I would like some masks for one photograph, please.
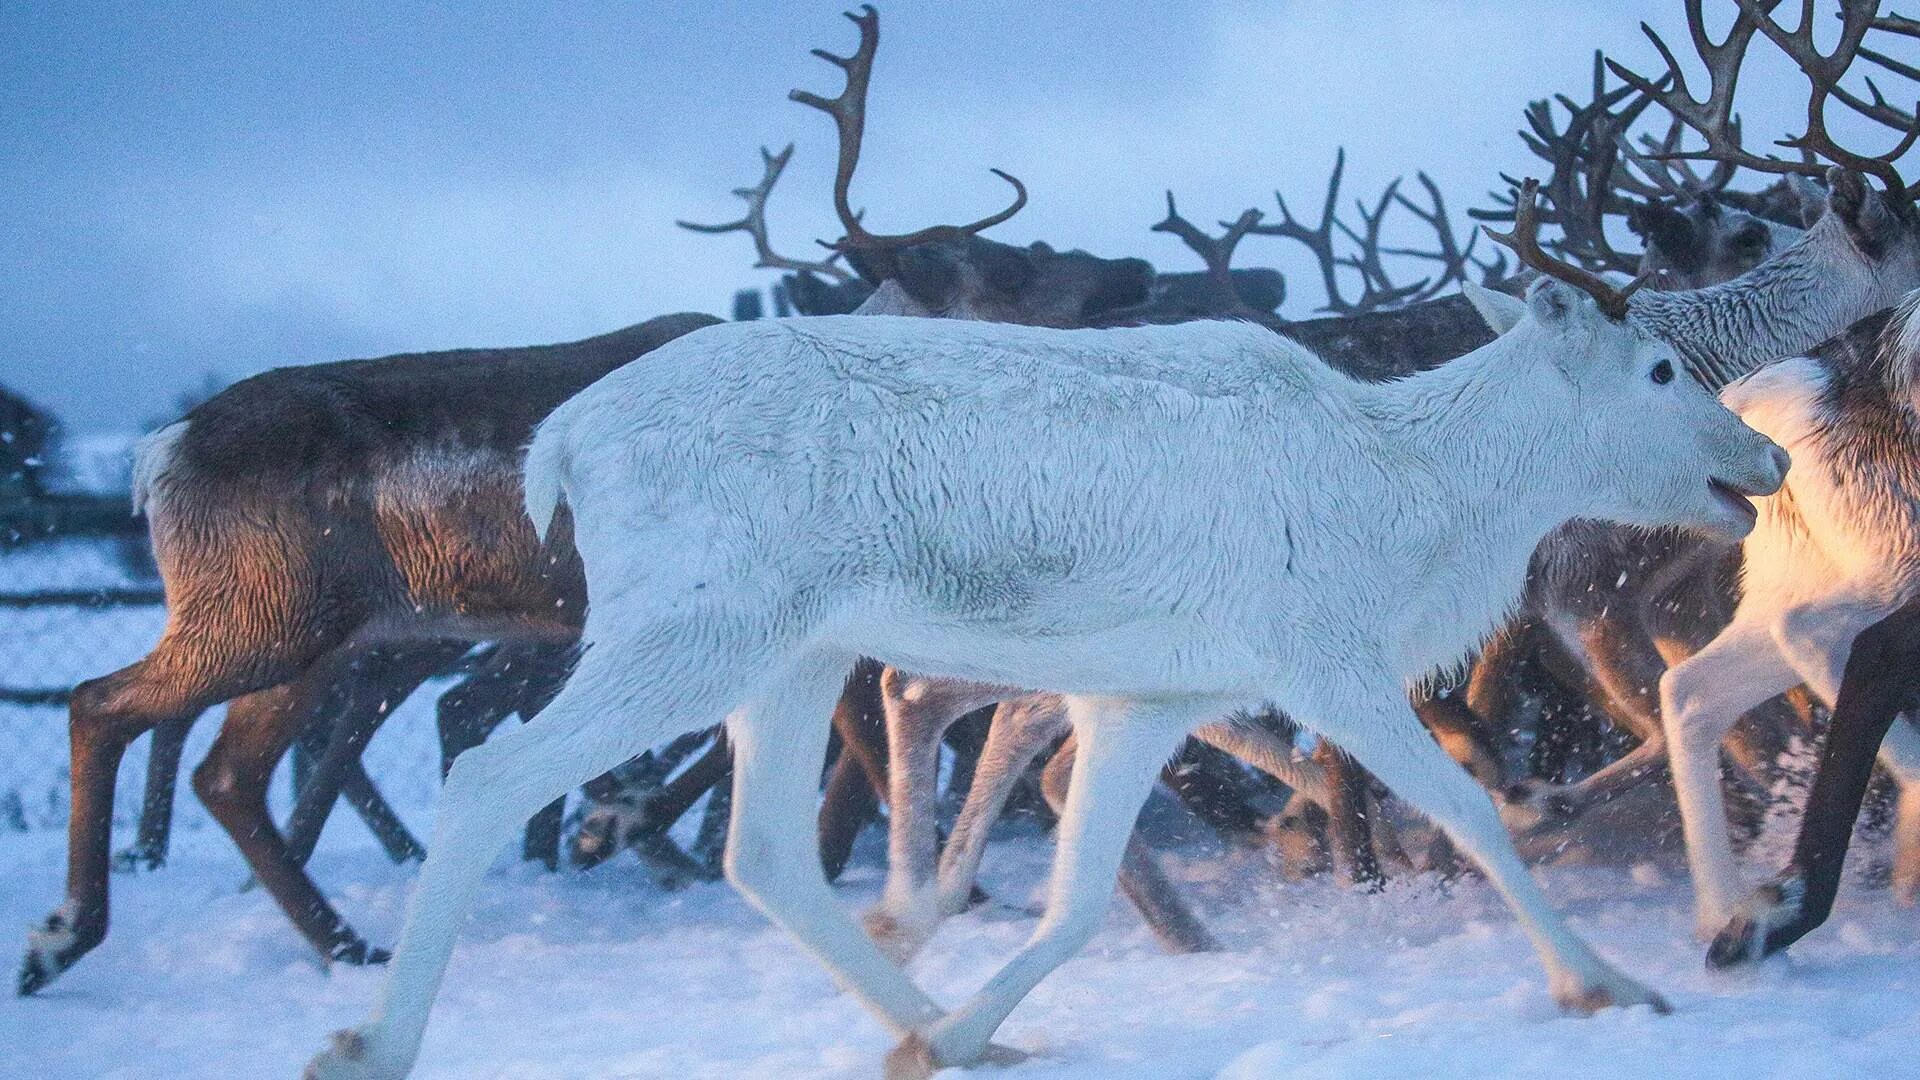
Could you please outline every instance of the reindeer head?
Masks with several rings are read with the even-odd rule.
[[[1024,248],[972,236],[934,240],[883,253],[883,259],[870,258],[863,249],[851,249],[848,262],[879,283],[872,297],[859,306],[862,313],[954,318],[1067,328],[1093,325],[1115,312],[1145,303],[1155,276],[1151,265],[1137,258],[1107,259],[1078,250],[1058,251],[1041,241]]]
[[[1920,117],[1891,103],[1869,78],[1864,98],[1841,83],[1857,58],[1909,79],[1920,75],[1920,71],[1864,44],[1869,33],[1876,30],[1899,37],[1920,38],[1920,21],[1878,13],[1878,0],[1841,0],[1839,40],[1825,53],[1815,43],[1815,4],[1806,0],[1798,26],[1790,31],[1772,17],[1779,0],[1739,0],[1739,13],[1724,37],[1716,43],[1705,28],[1700,0],[1687,0],[1689,36],[1708,76],[1706,97],[1696,100],[1676,55],[1654,31],[1642,26],[1668,68],[1658,79],[1649,79],[1608,58],[1606,65],[1633,90],[1671,114],[1674,128],[1664,144],[1651,145],[1654,160],[1678,166],[1689,161],[1713,161],[1717,176],[1741,168],[1778,176],[1827,179],[1831,192],[1827,207],[1864,263],[1885,283],[1889,303],[1920,284],[1920,213],[1914,204],[1920,185],[1907,185],[1895,165],[1920,138]],[[1794,160],[1754,152],[1743,145],[1739,120],[1734,112],[1736,88],[1748,47],[1756,35],[1765,37],[1785,54],[1809,81],[1804,132],[1778,144],[1799,154]],[[1858,115],[1899,132],[1895,145],[1877,154],[1850,149],[1829,133],[1826,115],[1828,104],[1836,101]],[[1679,144],[1683,129],[1705,141],[1702,150],[1682,151]],[[1877,192],[1866,180],[1879,181]]]
[[[1632,208],[1627,217],[1628,226],[1646,245],[1638,267],[1668,289],[1695,289],[1737,278],[1796,240],[1803,230],[1722,205],[1717,197],[1708,192],[1686,202],[1657,200]]]
[[[1549,415],[1566,417],[1568,426],[1556,435],[1575,440],[1575,454],[1588,463],[1583,478],[1593,499],[1584,515],[1649,527],[1679,525],[1737,541],[1750,531],[1757,515],[1749,497],[1773,494],[1782,485],[1788,464],[1787,453],[1745,423],[1684,371],[1676,348],[1626,317],[1631,296],[1645,278],[1623,289],[1586,270],[1546,254],[1538,244],[1537,181],[1528,180],[1515,200],[1515,229],[1488,235],[1512,248],[1522,264],[1544,275],[1522,301],[1466,283],[1466,292],[1492,326],[1528,354],[1544,356],[1558,374],[1541,393],[1565,398],[1536,404]]]
[[[846,85],[834,99],[795,89],[790,98],[827,114],[834,120],[840,146],[832,199],[844,232],[823,260],[803,261],[774,254],[766,236],[765,203],[792,151],[791,145],[777,155],[763,150],[767,168],[760,185],[735,191],[750,207],[741,220],[717,225],[679,224],[701,232],[747,231],[754,238],[758,267],[794,270],[785,283],[788,297],[802,314],[860,313],[955,318],[1057,327],[1087,326],[1104,320],[1111,312],[1143,304],[1153,281],[1153,267],[1139,259],[1106,259],[1079,250],[1059,251],[1042,242],[1020,247],[985,239],[980,232],[1011,217],[1024,206],[1027,195],[1022,183],[1002,170],[992,170],[1015,188],[1015,200],[999,212],[966,225],[935,225],[904,234],[872,233],[850,203],[850,189],[863,143],[867,93],[879,38],[878,15],[870,5],[845,15],[860,31],[860,43],[851,56],[814,52],[843,71]]]

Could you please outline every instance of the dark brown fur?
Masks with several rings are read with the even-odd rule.
[[[188,719],[222,700],[233,702],[216,746],[195,774],[195,787],[288,915],[325,956],[357,962],[369,952],[298,867],[266,812],[265,789],[273,765],[324,700],[337,676],[366,645],[381,641],[513,639],[565,643],[575,638],[584,604],[583,576],[564,529],[544,548],[520,508],[519,454],[537,422],[574,392],[660,344],[718,321],[703,315],[673,315],[581,342],[521,349],[465,350],[275,370],[240,383],[191,411],[168,459],[150,480],[150,528],[169,602],[169,623],[159,644],[135,665],[77,686],[71,702],[72,802],[67,900],[39,932],[20,975],[19,992],[31,994],[97,944],[107,932],[109,855],[114,776],[128,741],[158,724]]]

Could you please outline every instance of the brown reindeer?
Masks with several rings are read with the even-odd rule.
[[[493,640],[572,642],[584,603],[579,566],[566,541],[540,545],[520,508],[519,453],[537,421],[576,390],[660,344],[717,321],[704,315],[673,315],[577,343],[521,349],[459,351],[280,369],[237,383],[142,443],[136,474],[136,502],[144,506],[169,603],[169,621],[159,644],[136,664],[76,687],[71,700],[72,790],[67,897],[32,936],[17,989],[34,993],[100,942],[107,931],[110,834],[115,772],[128,741],[161,723],[186,721],[213,704],[230,703],[220,737],[194,775],[194,787],[296,926],[327,958],[359,963],[376,955],[344,922],[293,859],[266,809],[266,785],[276,762],[360,651],[378,643]],[[434,673],[444,661],[431,650],[408,650],[420,659],[414,682]]]

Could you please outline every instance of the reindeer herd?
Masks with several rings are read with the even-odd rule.
[[[979,235],[1022,209],[1028,193],[973,224],[876,235],[852,206],[879,17],[863,8],[839,95],[792,94],[834,120],[840,146],[832,199],[844,236],[817,260],[777,254],[765,210],[792,152],[769,153],[740,220],[690,229],[746,233],[800,318],[729,323],[682,313],[562,346],[421,354],[278,370],[238,383],[140,444],[133,489],[167,590],[168,626],[147,657],[72,693],[72,814],[65,902],[31,933],[18,992],[36,993],[105,939],[116,771],[133,738],[155,735],[135,864],[162,863],[181,740],[198,713],[226,703],[218,739],[191,784],[298,930],[328,962],[389,964],[382,1004],[309,1066],[310,1077],[399,1077],[410,1071],[454,940],[499,847],[525,824],[528,856],[557,862],[563,800],[584,785],[590,800],[572,854],[588,864],[629,846],[676,874],[724,874],[900,1039],[885,1067],[896,1078],[1019,1056],[990,1040],[1007,1014],[1099,926],[1116,881],[1171,950],[1219,947],[1133,824],[1157,777],[1213,818],[1251,818],[1243,762],[1289,794],[1272,834],[1311,833],[1343,879],[1374,886],[1395,866],[1485,875],[1535,943],[1554,999],[1570,1011],[1666,1003],[1595,953],[1546,901],[1514,843],[1672,784],[1710,964],[1741,965],[1782,949],[1825,919],[1877,758],[1895,783],[1893,893],[1920,895],[1920,732],[1898,715],[1920,703],[1920,194],[1896,170],[1920,124],[1869,80],[1865,96],[1841,81],[1860,61],[1909,80],[1920,68],[1886,51],[1920,39],[1920,22],[1842,0],[1837,42],[1822,51],[1811,1],[1790,29],[1765,0],[1743,0],[1719,42],[1686,2],[1706,96],[1663,40],[1658,78],[1596,56],[1591,100],[1534,104],[1523,136],[1550,176],[1514,183],[1485,256],[1456,232],[1437,184],[1421,173],[1422,203],[1395,184],[1342,220],[1338,158],[1317,224],[1250,209],[1212,235],[1168,204],[1160,224],[1205,263],[1199,274]],[[949,1011],[922,993],[902,967],[945,918],[969,908],[990,830],[1037,770],[1059,845],[1046,908],[1028,943],[969,1000]],[[342,795],[399,859],[425,858],[395,953],[369,946],[304,869],[316,837]],[[447,782],[424,856],[358,760],[394,703],[449,672],[465,680],[439,702]],[[1825,720],[1821,757],[1791,865],[1749,890],[1735,851],[1725,794],[1765,789],[1784,743]],[[1548,684],[1620,727],[1632,747],[1568,782],[1512,775],[1518,702]],[[1784,53],[1807,79],[1806,126],[1777,157],[1742,142],[1734,87],[1756,37]],[[1285,278],[1231,263],[1251,236],[1298,243],[1321,267],[1328,317],[1282,318]],[[827,884],[882,803],[889,835],[886,886],[861,925]],[[268,781],[296,742],[314,753],[286,830],[268,812]],[[1834,106],[1896,132],[1884,153],[1847,149],[1826,127]],[[1434,232],[1432,250],[1390,248],[1383,222],[1400,211]],[[691,855],[666,829],[711,792]],[[1428,278],[1396,282],[1386,255],[1431,261]],[[941,837],[943,759],[959,814]],[[1651,109],[1670,121],[1662,136],[1633,134]],[[1618,251],[1622,223],[1646,251]]]

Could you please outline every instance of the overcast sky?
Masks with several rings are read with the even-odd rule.
[[[733,289],[774,279],[752,269],[745,237],[701,237],[673,227],[675,217],[722,220],[738,213],[729,189],[758,179],[758,145],[799,144],[771,211],[777,245],[800,254],[836,231],[827,197],[835,145],[828,120],[785,99],[794,86],[836,93],[839,74],[806,50],[850,51],[856,35],[834,4],[714,2],[495,7],[145,4],[85,12],[0,4],[0,383],[25,392],[81,433],[131,429],[166,416],[183,389],[280,365],[425,349],[570,340],[683,308],[724,313]],[[1006,191],[987,166],[1015,172],[1033,191],[1030,208],[991,235],[1149,258],[1164,271],[1197,265],[1175,239],[1148,231],[1172,186],[1189,218],[1208,224],[1285,191],[1301,210],[1316,205],[1336,147],[1346,145],[1355,195],[1424,167],[1457,207],[1482,203],[1500,171],[1538,171],[1514,134],[1525,101],[1559,90],[1582,96],[1594,47],[1654,67],[1636,23],[1643,17],[1684,43],[1680,0],[1414,0],[1086,5],[893,1],[882,5],[883,33],[856,201],[882,231],[969,218],[999,207]],[[1748,131],[1776,136],[1793,124],[1799,77],[1765,54],[1741,85]],[[1239,261],[1300,269],[1298,255],[1281,241],[1253,239]],[[1293,272],[1290,314],[1313,307],[1304,276]]]

